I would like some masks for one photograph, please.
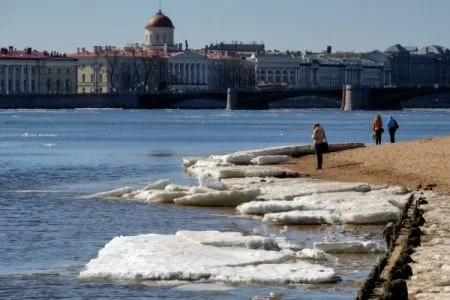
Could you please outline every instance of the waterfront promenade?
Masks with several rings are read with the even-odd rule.
[[[363,181],[374,184],[405,185],[413,189],[419,186],[435,185],[435,193],[426,194],[428,203],[419,206],[424,212],[425,223],[421,228],[421,245],[417,247],[411,257],[414,262],[410,263],[413,275],[407,282],[409,299],[450,299],[450,224],[449,220],[450,210],[450,150],[450,137],[428,139],[354,149],[326,154],[324,158],[324,169],[316,171],[315,167],[314,156],[306,156],[298,158],[292,166],[292,170],[309,173],[314,178],[343,181]]]

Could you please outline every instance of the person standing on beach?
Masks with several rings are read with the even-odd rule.
[[[391,143],[395,143],[395,135],[396,131],[399,127],[398,122],[391,116],[393,115],[389,115],[389,119],[387,125],[390,136],[390,139]]]
[[[324,150],[323,148],[325,144],[324,141],[325,137],[325,133],[324,129],[320,126],[320,124],[315,122],[314,124],[313,122],[313,129],[312,140],[313,140],[316,159],[316,169],[322,169],[323,158],[323,154]]]
[[[382,119],[380,115],[378,113],[373,121],[373,128],[372,128],[375,135],[375,141],[376,145],[382,144],[381,143],[381,139],[383,131],[384,132]]]

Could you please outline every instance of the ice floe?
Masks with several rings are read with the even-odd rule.
[[[166,281],[178,280],[183,281],[220,282],[238,284],[274,284],[335,282],[339,279],[332,268],[299,260],[295,252],[289,250],[271,251],[247,248],[248,242],[242,243],[245,239],[240,234],[205,232],[196,233],[190,232],[180,232],[174,235],[148,234],[126,237],[115,237],[100,250],[97,257],[89,262],[79,276],[81,278],[124,279]],[[214,234],[218,234],[218,238],[214,238]],[[256,239],[251,237],[246,241]]]
[[[407,202],[410,196],[407,190],[402,187],[379,188],[374,190],[365,191],[358,186],[354,186],[354,189],[361,191],[342,191],[318,193],[296,197],[292,200],[283,200],[251,201],[238,206],[236,209],[243,214],[263,215],[263,221],[279,224],[288,224],[305,225],[342,223],[355,224],[381,224],[397,220],[404,206]]]
[[[369,253],[381,253],[385,252],[385,248],[375,242],[371,241],[341,241],[335,242],[325,241],[323,242],[315,242],[314,247],[323,251],[327,253]]]

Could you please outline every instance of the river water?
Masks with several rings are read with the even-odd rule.
[[[150,181],[165,178],[179,184],[196,184],[194,180],[183,173],[182,157],[227,153],[233,151],[310,142],[311,125],[314,120],[323,124],[330,142],[358,142],[371,143],[371,122],[376,112],[342,112],[338,110],[277,110],[255,111],[193,110],[0,110],[0,299],[247,299],[254,295],[267,295],[271,292],[282,292],[284,299],[352,299],[357,291],[357,283],[363,280],[379,257],[375,255],[341,256],[338,264],[333,265],[342,281],[336,284],[323,285],[273,286],[233,286],[231,290],[222,292],[192,292],[180,291],[173,286],[144,282],[86,281],[77,279],[78,274],[106,243],[116,236],[149,233],[174,233],[179,230],[223,230],[247,232],[256,229],[269,234],[279,234],[279,227],[263,225],[260,221],[238,217],[233,209],[186,207],[81,199],[84,195],[125,186],[140,188]],[[400,124],[398,141],[450,135],[450,110],[405,110],[392,112]],[[286,234],[290,239],[310,244],[343,229],[311,226],[291,228]],[[380,228],[354,228],[350,230],[354,235],[371,234],[380,240]],[[387,120],[388,111],[381,114]],[[386,134],[382,142],[389,140]]]

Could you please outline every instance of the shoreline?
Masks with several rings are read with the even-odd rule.
[[[302,173],[308,173],[310,178],[337,181],[358,182],[362,181],[373,184],[403,185],[415,190],[418,187],[435,186],[436,191],[443,193],[450,193],[450,136],[401,142],[390,144],[374,145],[324,154],[323,170],[315,170],[315,155],[308,155],[296,158],[287,166],[290,170]]]
[[[447,288],[450,274],[449,264],[450,250],[448,243],[450,239],[450,222],[446,221],[450,212],[450,149],[450,136],[440,137],[367,147],[324,154],[324,169],[315,171],[315,156],[311,155],[296,158],[289,168],[294,171],[309,173],[311,178],[326,180],[351,182],[361,181],[373,184],[402,185],[409,187],[417,199],[412,204],[408,213],[405,209],[404,218],[392,227],[397,230],[388,236],[393,243],[385,257],[376,264],[359,291],[357,299],[386,296],[402,299],[448,299],[450,293]],[[425,190],[435,190],[428,194]]]

